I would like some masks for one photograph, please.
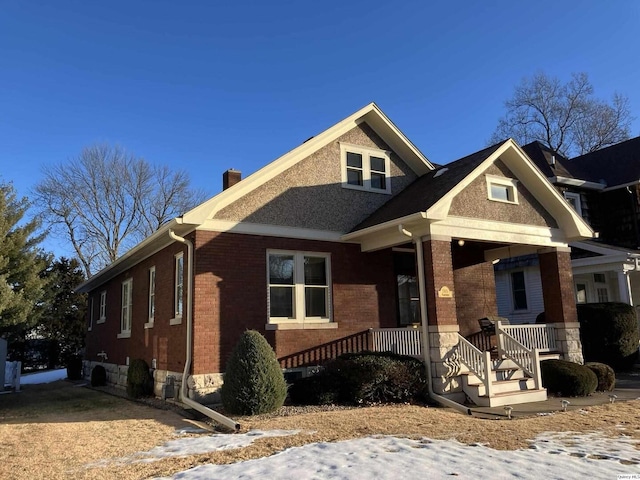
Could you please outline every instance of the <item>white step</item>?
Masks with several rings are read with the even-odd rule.
[[[527,390],[516,393],[503,393],[497,394],[490,398],[485,396],[482,396],[475,398],[470,397],[475,404],[479,406],[485,406],[492,407],[517,404],[543,401],[547,400],[547,393],[546,389],[541,389],[539,390]]]
[[[492,394],[507,393],[518,393],[522,391],[529,391],[535,389],[535,381],[531,378],[517,378],[519,379],[494,381],[491,382],[492,390]],[[466,383],[468,387],[477,389],[477,394],[480,396],[486,396],[486,386],[481,382],[471,382],[471,378],[467,381],[462,383]]]

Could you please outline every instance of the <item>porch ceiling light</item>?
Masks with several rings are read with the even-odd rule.
[[[463,239],[459,239],[461,240],[457,240],[459,241],[457,242],[460,247],[464,246],[465,242]]]

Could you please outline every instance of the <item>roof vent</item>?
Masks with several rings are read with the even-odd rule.
[[[556,165],[556,160],[555,155],[552,155],[550,160],[549,163],[551,167],[555,167]]]
[[[446,172],[447,170],[448,172],[448,167],[447,169],[446,167],[439,170],[435,173],[433,178],[436,178],[440,176]]]

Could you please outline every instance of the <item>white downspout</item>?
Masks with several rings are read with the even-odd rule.
[[[422,330],[422,345],[424,361],[426,368],[428,391],[429,397],[444,406],[450,407],[469,415],[472,414],[471,409],[465,406],[433,392],[431,371],[430,350],[428,324],[424,264],[424,257],[423,246],[421,238],[414,238],[413,233],[405,229],[402,224],[397,227],[401,233],[413,239],[416,250],[416,260],[418,269],[419,295]]]
[[[229,418],[207,407],[188,398],[187,383],[188,376],[190,372],[192,360],[192,338],[193,334],[192,313],[193,279],[192,281],[194,259],[193,250],[193,243],[189,240],[183,237],[178,236],[173,230],[169,230],[169,236],[173,239],[187,245],[187,272],[184,276],[187,280],[186,303],[186,320],[187,324],[186,357],[180,392],[182,403],[207,416],[217,422],[227,427],[236,431],[240,430],[240,424]]]

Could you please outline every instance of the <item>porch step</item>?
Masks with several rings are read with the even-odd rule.
[[[547,389],[541,389],[539,390],[526,390],[518,392],[509,392],[496,394],[492,397],[481,396],[471,400],[478,406],[483,406],[492,407],[509,405],[543,401],[547,400]]]
[[[535,381],[531,378],[520,378],[516,379],[495,381],[491,381],[492,393],[495,395],[502,393],[519,393],[523,391],[532,391],[535,387]],[[483,383],[478,381],[473,383],[467,383],[467,386],[476,390],[478,396],[486,396],[486,388]]]

